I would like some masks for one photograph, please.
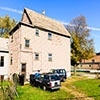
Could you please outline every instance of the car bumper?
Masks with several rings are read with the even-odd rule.
[[[54,87],[49,88],[52,90],[61,88],[61,86],[58,86]]]

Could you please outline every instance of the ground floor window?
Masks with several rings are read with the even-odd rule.
[[[11,66],[13,63],[13,57],[11,57],[10,62]]]
[[[39,53],[35,52],[35,60],[39,60]]]
[[[91,65],[88,66],[91,67]]]
[[[0,67],[4,67],[4,56],[0,56]]]
[[[82,63],[80,66],[82,67]]]

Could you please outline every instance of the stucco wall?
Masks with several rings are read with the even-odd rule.
[[[9,39],[10,42],[9,45],[9,73],[7,74],[12,75],[14,73],[19,73],[18,70],[19,66],[20,54],[20,27],[19,29],[15,31],[13,35],[13,39],[11,39],[12,34]],[[12,65],[11,62],[11,56],[12,58]],[[13,41],[12,42],[12,40],[13,40]]]
[[[35,31],[36,29],[24,26],[25,25],[21,25],[21,63],[27,63],[26,70],[27,68],[27,72],[28,74],[30,73],[34,73],[38,71],[36,70],[41,70],[41,72],[46,72],[50,71],[50,69],[58,68],[62,68],[66,69],[66,70],[68,74],[69,77],[70,75],[70,40],[69,38],[54,34],[52,36],[52,40],[48,40],[48,32],[41,30],[39,30],[39,36],[37,36],[35,35]],[[30,41],[30,46],[29,48],[25,48],[25,39],[29,39]],[[35,58],[34,53],[37,52],[39,53],[39,61],[37,61],[33,58]],[[52,53],[52,62],[48,61],[48,53]],[[21,68],[21,65],[20,66]]]

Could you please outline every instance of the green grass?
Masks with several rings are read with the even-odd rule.
[[[3,86],[5,86],[11,83],[7,81],[4,81],[3,84]],[[1,87],[1,83],[0,81],[0,85]]]
[[[67,98],[73,98],[74,96],[69,93],[65,90],[61,89],[56,91],[51,92],[49,91],[44,91],[41,89],[36,87],[32,87],[29,85],[26,85],[22,86],[18,86],[17,90],[18,90],[19,97],[15,97],[17,98],[14,100],[47,100],[52,99]]]
[[[99,84],[100,86],[100,80],[98,79],[85,79],[87,80],[82,80],[76,81],[72,83],[75,87],[76,85],[76,89],[80,92],[82,92],[88,95],[89,96],[94,96],[95,100],[100,100],[100,89]]]

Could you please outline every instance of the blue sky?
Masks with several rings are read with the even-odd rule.
[[[83,15],[85,16],[87,21],[88,27],[90,27],[91,31],[91,36],[94,40],[95,52],[100,52],[100,45],[99,47],[100,39],[100,0],[0,0],[0,16],[4,17],[7,13],[11,18],[15,18],[18,21],[20,21],[22,16],[22,14],[21,14],[24,8],[25,7],[33,10],[39,13],[42,13],[42,10],[45,10],[46,14],[46,16],[47,16],[62,22],[69,23],[72,19],[77,17],[81,15]]]

